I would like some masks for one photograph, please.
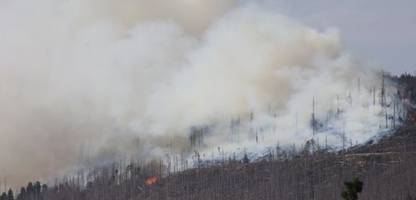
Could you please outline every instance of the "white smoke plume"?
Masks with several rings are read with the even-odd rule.
[[[237,3],[232,0],[171,0],[134,1],[130,0],[42,0],[38,1],[6,0],[0,2],[0,176],[7,178],[10,185],[23,184],[29,180],[55,177],[87,160],[95,163],[122,157],[134,159],[149,159],[153,156],[163,156],[169,151],[183,152],[189,149],[189,130],[206,126],[208,131],[199,151],[210,153],[220,148],[230,152],[245,149],[261,149],[274,144],[301,144],[311,137],[310,123],[312,110],[312,100],[316,99],[316,119],[327,122],[318,135],[325,135],[331,144],[339,144],[339,130],[355,141],[362,142],[380,132],[382,107],[373,104],[373,89],[379,88],[381,81],[374,72],[363,67],[344,52],[337,30],[319,31],[256,4]],[[238,120],[238,135],[229,122]],[[334,117],[337,110],[343,113]]]

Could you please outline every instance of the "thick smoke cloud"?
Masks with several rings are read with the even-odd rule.
[[[285,144],[300,144],[310,138],[310,120],[313,97],[317,102],[317,119],[323,119],[338,108],[343,108],[342,120],[330,120],[331,131],[343,129],[349,137],[361,142],[378,133],[381,106],[370,106],[371,90],[379,83],[374,74],[363,68],[345,53],[336,30],[318,31],[257,5],[250,4],[238,5],[232,0],[197,1],[185,0],[163,1],[70,0],[12,1],[0,1],[0,175],[7,178],[11,185],[23,184],[29,180],[55,177],[80,164],[96,165],[115,158],[144,159],[164,155],[173,145],[177,153],[189,149],[188,138],[191,127],[210,127],[210,133],[200,151],[211,152],[220,147],[230,150],[265,147],[279,142]],[[229,139],[229,121],[240,118],[239,139]],[[253,142],[253,132],[258,135],[262,132],[261,142]],[[348,95],[356,97],[350,105],[346,105]],[[358,76],[362,78],[360,88],[356,84]],[[332,136],[333,144],[337,143],[337,137]],[[255,116],[253,120],[248,119],[251,114]],[[331,135],[328,130],[323,135]]]
[[[128,151],[128,146],[123,141],[134,143],[130,138],[142,134],[128,130],[129,123],[140,117],[147,104],[148,98],[155,90],[154,86],[170,78],[171,74],[181,68],[187,54],[195,47],[197,40],[194,35],[204,31],[215,18],[219,17],[233,4],[232,0],[199,1],[177,0],[167,2],[162,0],[150,1],[132,1],[128,0],[116,1],[57,1],[53,0],[31,1],[7,1],[0,1],[0,104],[0,130],[1,134],[0,147],[0,163],[1,176],[7,178],[10,185],[22,184],[28,180],[54,176],[79,162],[80,148],[94,155],[111,156],[118,147],[125,147],[119,152]],[[112,138],[121,138],[123,145],[116,144]]]

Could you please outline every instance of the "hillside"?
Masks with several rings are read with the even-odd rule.
[[[415,102],[416,86],[416,78],[409,75],[391,78],[400,85],[400,91],[403,97],[409,100],[408,116],[402,125],[378,140],[374,140],[342,151],[335,151],[312,145],[312,150],[306,148],[301,151],[295,151],[276,149],[275,153],[255,161],[230,159],[221,163],[206,165],[202,164],[196,168],[170,174],[163,174],[163,164],[155,162],[148,165],[139,163],[119,164],[93,169],[88,172],[72,176],[61,181],[50,187],[39,182],[29,183],[27,187],[22,187],[17,198],[21,200],[31,199],[56,200],[143,200],[188,200],[223,200],[261,200],[282,199],[286,200],[313,199],[321,200],[340,199],[340,195],[344,181],[350,180],[354,177],[359,177],[364,183],[364,189],[359,199],[368,199],[387,200],[396,199],[411,200],[416,198],[416,112],[412,106]],[[0,200],[9,200],[5,193]]]
[[[343,186],[343,182],[356,176],[360,178],[365,184],[361,199],[410,199],[416,196],[416,154],[415,150],[416,126],[410,125],[399,129],[392,137],[385,138],[375,145],[366,145],[355,150],[344,154],[324,153],[316,153],[312,155],[301,155],[289,160],[264,161],[251,164],[231,164],[223,166],[192,170],[168,177],[162,180],[159,185],[147,188],[148,192],[141,195],[136,199],[273,199],[340,199],[340,194]]]

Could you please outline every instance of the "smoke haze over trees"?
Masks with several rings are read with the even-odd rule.
[[[244,155],[262,152],[278,144],[286,147],[302,145],[313,137],[321,142],[339,147],[364,142],[400,122],[399,117],[406,114],[401,103],[397,101],[395,85],[380,74],[351,57],[345,50],[336,28],[320,31],[271,10],[256,2],[244,3],[227,0],[202,1],[176,0],[168,2],[160,0],[153,1],[43,0],[37,1],[7,0],[0,2],[0,111],[0,175],[7,179],[8,184],[15,186],[24,184],[29,180],[48,180],[61,176],[74,169],[105,165],[117,160],[139,160],[149,164],[153,160],[182,163],[212,159],[225,158],[236,152]]]

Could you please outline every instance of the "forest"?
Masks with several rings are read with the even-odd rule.
[[[383,200],[398,199],[409,200],[416,199],[416,109],[410,105],[416,105],[416,77],[409,74],[388,77],[398,85],[402,100],[407,99],[409,103],[406,120],[389,134],[376,141],[369,141],[365,144],[357,145],[344,149],[336,150],[318,143],[312,139],[306,142],[301,149],[288,149],[277,146],[264,156],[251,161],[246,154],[243,159],[228,158],[218,162],[199,162],[192,168],[180,171],[167,170],[167,166],[161,161],[155,160],[149,163],[136,161],[116,162],[110,165],[81,170],[75,174],[71,174],[53,183],[30,182],[18,190],[8,189],[1,194],[0,200],[125,200],[158,199],[203,200],[218,199],[237,200],[306,199],[340,199],[346,181],[350,181],[356,178],[362,181],[363,187],[358,199],[374,199]],[[195,139],[191,135],[190,142],[195,144]]]

